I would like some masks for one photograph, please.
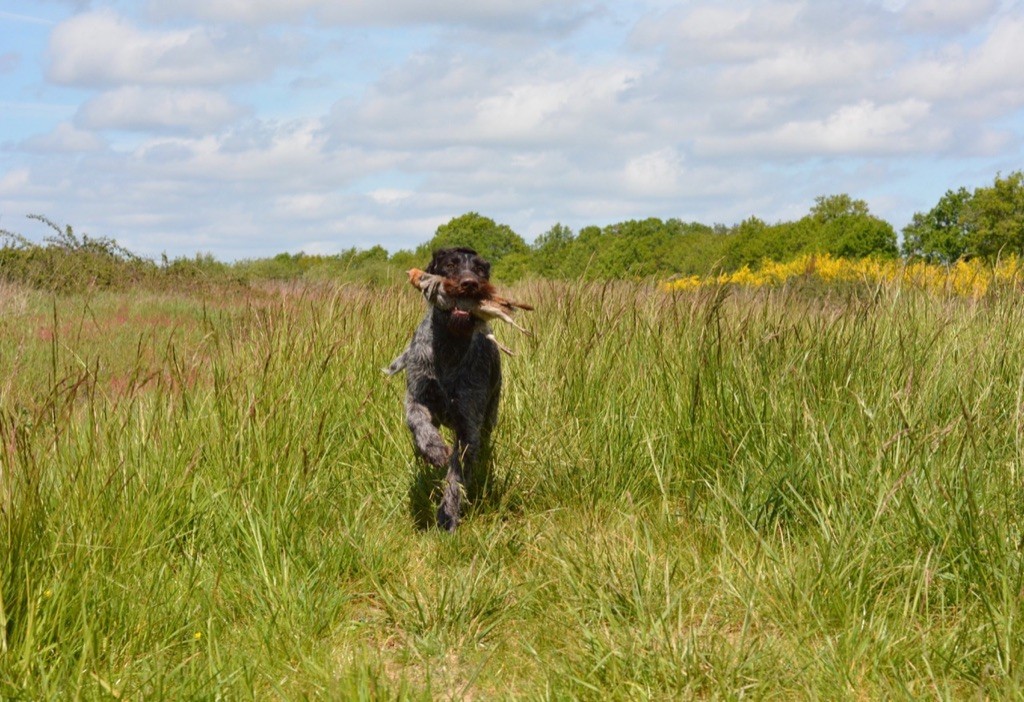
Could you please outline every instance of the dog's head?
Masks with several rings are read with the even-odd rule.
[[[445,277],[445,291],[449,296],[473,299],[484,299],[494,293],[489,280],[491,265],[473,249],[462,247],[440,249],[434,252],[431,261],[425,270],[429,273]],[[449,312],[448,326],[451,331],[464,335],[472,332],[475,322],[469,312],[456,308]]]
[[[435,251],[431,261],[425,270],[429,273],[442,276],[450,281],[445,290],[460,297],[479,299],[487,296],[491,264],[480,256],[473,249],[462,247],[446,248]]]

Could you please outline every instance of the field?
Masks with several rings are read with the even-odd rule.
[[[188,293],[132,291],[54,297],[7,284],[0,294],[0,698],[171,699],[426,699],[907,698],[1018,697],[1024,693],[1024,302],[1004,290],[972,298],[894,284],[747,288],[709,284],[672,292],[635,284],[528,283],[512,289],[515,298],[534,303],[531,340],[503,327],[497,335],[519,355],[503,361],[506,383],[491,467],[468,488],[472,507],[456,535],[430,528],[438,476],[414,461],[401,410],[404,380],[381,375],[422,314],[422,301],[403,284],[381,289],[323,284]]]

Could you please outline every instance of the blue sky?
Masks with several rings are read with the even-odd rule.
[[[0,227],[38,238],[47,233],[24,215],[37,213],[90,234],[108,236],[145,255],[210,253],[227,260],[299,251],[322,253],[380,244],[391,250],[416,246],[452,217],[473,210],[509,225],[530,242],[557,222],[576,228],[650,216],[730,224],[754,215],[771,222],[805,215],[816,196],[844,192],[867,201],[872,211],[900,228],[951,188],[989,185],[996,174],[1024,168],[1024,3],[1019,0],[761,0],[615,3],[580,0],[346,0],[41,0],[34,2],[0,0]]]

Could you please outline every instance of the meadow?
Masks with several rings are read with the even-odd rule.
[[[538,308],[525,319],[536,336],[496,331],[519,355],[504,359],[505,389],[490,468],[468,488],[473,505],[454,536],[430,527],[439,477],[414,460],[402,415],[403,379],[381,375],[422,315],[422,300],[401,281],[385,287],[316,283],[188,292],[139,289],[54,296],[7,283],[0,292],[0,699],[357,699],[1012,698],[1024,695],[1024,474],[1024,304],[1009,286],[966,296],[892,280],[829,285],[797,279],[767,288],[713,282],[664,290],[648,284],[521,283],[509,291]]]

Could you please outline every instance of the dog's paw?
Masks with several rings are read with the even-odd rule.
[[[437,517],[437,524],[439,529],[446,531],[450,533],[455,532],[458,526],[458,520],[459,519],[449,516],[443,507],[439,509]]]

